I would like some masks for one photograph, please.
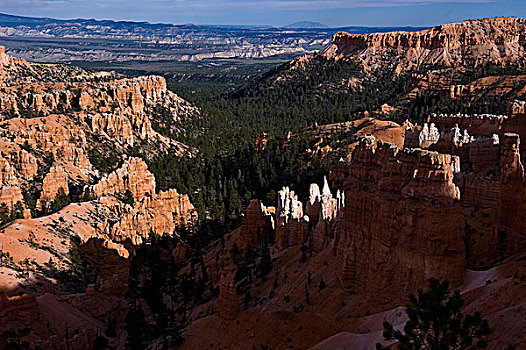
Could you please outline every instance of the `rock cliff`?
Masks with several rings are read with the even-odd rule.
[[[367,66],[381,65],[386,63],[388,55],[381,55],[385,52],[394,52],[399,62],[395,67],[395,71],[399,73],[404,70],[429,66],[456,66],[467,64],[475,66],[489,64],[503,65],[517,62],[525,58],[526,52],[524,45],[526,38],[524,34],[526,20],[521,18],[489,18],[480,20],[467,21],[442,25],[418,32],[402,32],[380,33],[361,35],[340,32],[333,35],[332,44],[322,52],[325,57],[337,59],[352,55],[360,56]]]
[[[519,133],[524,131],[523,125],[524,119],[520,107],[520,101],[516,101],[509,117],[486,115],[482,116],[456,115],[433,115],[428,118],[445,128],[436,142],[419,142],[427,125],[408,128],[406,132],[406,147],[420,147],[458,155],[461,165],[456,168],[454,181],[460,189],[463,214],[467,261],[468,266],[472,268],[481,268],[489,266],[500,260],[523,250],[524,242],[521,233],[524,221],[516,211],[521,205],[521,197],[523,199],[524,171],[521,159],[523,154]],[[462,134],[458,125],[462,125],[466,128]],[[471,133],[478,134],[476,138],[469,136]],[[452,129],[448,133],[448,127],[452,125]],[[515,129],[518,133],[508,133]]]
[[[124,195],[128,190],[132,193],[134,200],[139,201],[148,196],[153,196],[155,192],[155,178],[153,174],[149,172],[147,166],[141,158],[125,158],[121,167],[102,179],[91,188],[97,197],[110,194],[119,194]]]
[[[16,203],[21,203],[23,206],[24,200],[20,187],[20,183],[17,177],[14,169],[8,161],[4,158],[0,158],[0,204],[5,204],[10,211]]]
[[[180,226],[191,226],[197,218],[197,214],[187,195],[181,195],[174,189],[163,191],[157,194],[155,190],[155,176],[150,172],[142,159],[138,158],[124,158],[122,166],[91,187],[90,191],[94,193],[96,197],[113,196],[117,198],[124,198],[128,190],[133,197],[133,203],[124,204],[119,202],[115,205],[110,205],[111,210],[120,218],[116,221],[106,221],[99,224],[99,231],[107,235],[117,242],[123,242],[129,239],[134,245],[139,245],[153,233],[160,235],[172,235]]]
[[[497,206],[498,219],[496,227],[493,233],[493,239],[490,246],[493,256],[498,256],[499,247],[505,251],[499,254],[507,256],[522,252],[526,249],[526,235],[524,234],[526,227],[526,218],[524,215],[524,198],[526,198],[526,184],[524,170],[521,159],[520,150],[520,139],[517,134],[507,133],[504,136],[504,142],[501,160],[501,174],[499,196]]]
[[[53,201],[61,189],[65,195],[69,194],[68,178],[66,173],[60,166],[56,166],[51,168],[48,174],[44,177],[40,201],[47,201],[45,202]]]
[[[323,189],[321,193],[318,184],[311,184],[310,189],[310,195],[305,207],[298,199],[295,193],[285,186],[279,193],[278,204],[276,212],[276,247],[281,250],[285,249],[289,247],[307,244],[312,251],[319,251],[327,246],[329,236],[332,236],[330,228],[334,225],[335,220],[344,206],[345,195],[339,191],[336,198],[333,197],[326,178],[325,177]]]
[[[103,229],[114,240],[118,242],[123,242],[129,239],[134,245],[139,245],[153,233],[161,236],[174,234],[178,228],[190,226],[197,220],[197,214],[187,195],[179,195],[177,191],[172,189],[158,194],[151,197],[146,197],[134,204],[132,209],[125,208],[121,208],[120,220],[116,223],[111,223],[106,222]]]
[[[460,202],[460,191],[453,181],[454,175],[452,165],[455,161],[455,156],[420,150],[401,150],[389,144],[380,144],[375,148],[371,139],[366,139],[355,149],[344,188],[347,198],[335,249],[340,262],[339,277],[343,288],[349,292],[365,295],[373,294],[377,297],[397,295],[401,296],[423,284],[432,276],[447,278],[454,284],[461,284],[466,266],[463,239],[463,224]],[[449,218],[439,224],[432,221],[439,217]],[[390,213],[386,218],[384,213]]]

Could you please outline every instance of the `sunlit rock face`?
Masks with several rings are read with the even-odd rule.
[[[99,197],[109,194],[131,192],[135,200],[141,200],[147,196],[152,196],[155,192],[155,178],[153,174],[149,172],[146,164],[141,158],[126,158],[121,166],[98,183],[91,188],[98,198]]]
[[[378,33],[362,35],[339,32],[333,35],[331,45],[322,52],[323,56],[333,59],[340,59],[352,55],[360,56],[366,66],[380,66],[389,62],[391,56],[398,58],[393,66],[396,73],[433,65],[450,67],[466,64],[477,66],[490,63],[500,65],[518,62],[526,55],[523,45],[526,22],[523,18],[489,18],[475,21],[467,21],[442,25],[418,32],[402,32]],[[392,51],[393,56],[383,54]]]
[[[324,178],[324,184],[321,193],[318,184],[311,184],[309,190],[309,197],[304,209],[303,204],[299,201],[296,194],[287,187],[278,192],[278,204],[276,212],[276,247],[281,250],[297,245],[308,244],[313,251],[319,251],[326,247],[331,236],[330,229],[334,224],[338,214],[344,206],[344,201],[345,195],[339,191],[337,198],[333,198],[327,179],[328,178]]]

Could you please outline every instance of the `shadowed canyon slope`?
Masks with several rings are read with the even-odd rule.
[[[466,311],[481,310],[495,332],[488,338],[491,349],[521,348],[526,340],[525,326],[522,316],[526,296],[522,279],[524,268],[524,219],[520,209],[524,200],[523,138],[524,106],[521,82],[506,88],[508,79],[520,81],[520,68],[524,63],[524,19],[498,18],[443,25],[423,32],[356,35],[341,33],[334,36],[332,45],[320,53],[299,58],[269,73],[257,82],[259,91],[278,90],[284,86],[309,87],[308,79],[312,79],[313,92],[364,91],[373,80],[393,81],[408,73],[413,81],[397,95],[406,105],[398,105],[391,100],[379,101],[404,108],[414,102],[423,89],[432,89],[452,100],[465,93],[484,96],[485,92],[506,97],[505,115],[477,114],[419,114],[419,124],[405,123],[405,141],[400,144],[396,136],[396,125],[367,129],[378,137],[366,136],[350,148],[350,157],[331,168],[329,179],[333,186],[312,184],[304,203],[293,190],[284,187],[277,195],[277,202],[264,203],[276,206],[267,208],[259,201],[250,202],[243,225],[209,249],[204,258],[212,284],[220,288],[214,314],[191,322],[185,331],[186,341],[182,347],[190,349],[210,345],[221,348],[261,348],[373,349],[375,343],[382,340],[382,321],[386,319],[401,328],[407,317],[400,308],[410,292],[425,286],[429,277],[446,278],[464,294]],[[464,69],[483,70],[493,66],[495,75],[473,80],[478,85],[462,89],[457,83],[465,78]],[[378,105],[376,115],[389,115],[388,108]],[[196,309],[200,314],[211,307],[206,303]],[[329,126],[312,127],[320,134]],[[333,124],[334,133],[347,125]],[[238,338],[239,327],[247,336]],[[433,86],[424,85],[438,77]],[[352,67],[351,73],[343,69],[345,65]],[[250,89],[239,94],[251,94]]]

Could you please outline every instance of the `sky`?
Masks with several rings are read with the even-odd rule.
[[[333,27],[354,25],[359,26],[429,26],[468,19],[499,16],[509,16],[526,17],[526,0],[336,0],[0,0],[0,12],[9,14],[34,17],[48,17],[65,19],[76,18],[86,18],[141,21],[181,24],[186,23],[202,24],[259,25],[283,26],[298,21],[317,21]]]

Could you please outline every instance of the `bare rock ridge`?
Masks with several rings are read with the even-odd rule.
[[[526,62],[526,37],[524,33],[526,18],[500,17],[466,21],[441,25],[425,30],[410,32],[399,31],[386,33],[352,34],[341,32],[334,34],[330,45],[319,52],[298,57],[289,63],[288,69],[283,69],[269,77],[268,84],[279,84],[317,69],[321,66],[352,67],[351,71],[343,71],[315,88],[320,92],[330,94],[336,91],[356,93],[374,83],[389,84],[391,80],[407,84],[402,93],[397,95],[393,106],[394,110],[411,112],[413,102],[419,103],[421,96],[432,96],[441,100],[448,99],[453,100],[464,99],[473,101],[475,106],[490,104],[493,99],[501,99],[507,103],[515,99],[524,100],[526,76],[521,72]],[[495,66],[494,73],[485,70],[485,66]],[[378,112],[390,112],[377,105]],[[489,98],[481,101],[481,95]],[[517,73],[507,74],[515,69]],[[385,98],[393,100],[394,96]],[[435,125],[442,129],[441,125]]]
[[[18,117],[40,117],[38,125],[34,125],[34,118],[29,121],[31,127],[46,129],[48,120],[58,121],[62,124],[75,124],[74,131],[80,129],[84,133],[76,143],[76,148],[87,149],[86,139],[107,140],[115,144],[118,151],[127,147],[147,144],[164,149],[173,148],[180,154],[192,152],[187,146],[154,130],[156,126],[152,124],[152,116],[157,115],[158,130],[164,128],[170,135],[179,134],[181,121],[199,114],[197,109],[167,89],[165,79],[158,76],[147,76],[132,78],[124,78],[112,72],[89,72],[72,66],[29,63],[21,59],[10,57],[4,54],[0,68],[2,83],[0,87],[0,118],[10,123]],[[68,130],[59,125],[58,133],[64,133]],[[39,129],[34,132],[38,138]],[[26,121],[21,121],[22,127]],[[19,131],[24,133],[24,127]]]
[[[65,195],[69,194],[69,190],[67,174],[64,171],[60,166],[51,167],[49,173],[45,177],[43,181],[42,191],[40,199],[40,202],[44,201],[48,202],[53,201],[61,188]]]
[[[466,268],[466,263],[463,236],[464,225],[460,200],[460,192],[454,181],[454,164],[458,163],[458,157],[425,150],[399,149],[393,145],[375,141],[373,137],[366,137],[354,151],[347,176],[334,199],[326,179],[321,192],[317,184],[311,184],[309,199],[304,207],[293,191],[286,187],[279,192],[275,218],[276,226],[274,232],[277,250],[282,251],[291,247],[304,245],[315,254],[328,250],[333,251],[337,262],[337,272],[341,288],[350,293],[388,300],[402,297],[425,283],[432,275],[447,278],[455,285],[461,285]],[[249,207],[245,223],[241,228],[239,243],[255,245],[245,237],[251,233],[253,241],[259,241],[264,231],[267,235],[270,227],[269,210],[254,200]],[[429,223],[432,217],[448,217],[446,221],[439,225]],[[257,226],[257,222],[268,223]],[[384,213],[391,213],[386,218]]]
[[[0,324],[0,329],[7,329],[15,325],[31,326],[33,334],[39,334],[35,344],[44,347],[63,346],[65,341],[62,330],[66,325],[80,331],[77,340],[69,342],[79,349],[89,347],[111,313],[118,329],[122,329],[129,306],[124,296],[128,289],[129,273],[129,258],[134,246],[141,244],[153,234],[161,235],[173,235],[180,225],[191,225],[197,218],[197,214],[187,195],[180,195],[174,189],[155,194],[155,183],[144,162],[137,158],[124,159],[122,167],[101,180],[99,184],[94,186],[101,194],[95,199],[87,202],[70,204],[54,214],[38,218],[18,220],[4,227],[0,233],[0,245],[12,260],[0,270],[0,290],[3,301],[0,305],[0,314],[4,315]],[[79,250],[100,268],[94,285],[89,285],[85,292],[64,295],[59,286],[44,284],[53,294],[41,294],[35,299],[25,295],[21,298],[5,297],[23,292],[26,284],[37,278],[43,278],[40,274],[42,267],[51,264],[61,269],[67,269],[69,265],[70,237],[77,237],[80,241]],[[52,168],[45,178],[44,190],[47,196],[55,192],[57,186],[67,180],[61,168]],[[123,189],[133,190],[137,197],[133,204],[125,204],[118,199]],[[188,256],[188,248],[180,247],[178,254],[184,261]],[[28,270],[28,277],[12,273],[23,267]],[[23,300],[27,303],[27,313],[20,303]],[[56,310],[68,310],[63,314],[56,314]],[[42,328],[47,323],[53,324],[52,328]],[[111,341],[118,341],[121,334]],[[13,308],[18,308],[16,313]]]
[[[140,158],[126,158],[124,161],[122,166],[104,178],[91,188],[98,198],[105,194],[125,193],[127,190],[131,192],[135,200],[140,200],[147,196],[152,196],[155,192],[155,179],[152,173],[148,171],[147,166]]]
[[[174,189],[156,193],[154,175],[148,171],[147,166],[140,158],[126,158],[121,167],[104,178],[90,189],[96,197],[104,200],[107,195],[120,196],[129,191],[135,200],[132,206],[119,203],[109,206],[119,218],[117,222],[104,222],[99,225],[99,229],[114,241],[124,243],[128,238],[135,245],[141,244],[152,232],[162,236],[173,234],[179,225],[189,225],[197,219],[197,214],[187,195],[181,195]]]
[[[393,50],[402,58],[396,67],[397,71],[430,65],[453,66],[466,63],[474,66],[490,63],[504,65],[524,59],[526,39],[524,32],[526,20],[519,18],[491,18],[481,20],[467,21],[442,25],[418,32],[398,32],[358,35],[341,32],[334,34],[331,45],[321,53],[328,58],[341,58],[351,55],[360,55],[365,63],[370,66],[381,63],[381,52]]]
[[[400,300],[409,293],[425,285],[430,277],[448,278],[455,287],[465,282],[467,268],[476,269],[494,266],[503,257],[526,252],[526,237],[523,233],[526,219],[522,216],[525,181],[519,134],[508,132],[512,128],[522,133],[523,110],[515,108],[509,116],[479,115],[431,115],[424,126],[407,125],[405,139],[406,147],[402,149],[366,135],[355,148],[348,164],[340,164],[331,170],[331,178],[338,189],[335,199],[326,181],[321,192],[317,184],[310,185],[310,195],[305,206],[293,191],[286,187],[279,191],[275,212],[256,201],[251,202],[244,223],[239,230],[239,245],[261,246],[262,234],[274,236],[273,256],[279,257],[303,245],[313,256],[332,256],[340,291],[359,296],[371,304]],[[232,292],[232,280],[221,280],[218,311],[229,320],[240,313],[242,308]],[[499,237],[504,231],[508,240],[504,251],[498,249]],[[227,305],[233,305],[230,313]]]
[[[399,149],[389,144],[379,143],[375,149],[370,139],[365,139],[355,151],[347,179],[344,183],[344,190],[348,198],[344,211],[336,249],[341,265],[340,278],[343,289],[364,295],[373,291],[374,296],[401,296],[422,285],[432,276],[447,278],[458,286],[463,278],[466,266],[463,239],[463,225],[459,201],[461,192],[453,182],[453,164],[458,161],[455,156],[421,150]],[[441,225],[429,225],[432,217],[448,217]],[[385,219],[383,213],[390,213]]]

